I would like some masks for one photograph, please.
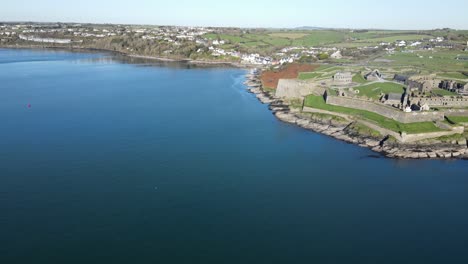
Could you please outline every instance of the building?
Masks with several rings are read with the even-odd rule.
[[[378,81],[382,79],[382,76],[380,72],[377,69],[373,71],[368,73],[364,76],[365,79],[369,81]]]
[[[439,85],[439,88],[453,92],[456,92],[460,94],[467,94],[468,90],[468,84],[464,84],[451,80],[443,80],[445,81],[441,81]]]
[[[337,51],[330,56],[332,59],[342,59],[343,56],[342,55],[340,50]]]
[[[352,76],[351,72],[337,72],[333,77],[333,84],[336,85],[347,85],[352,83]]]
[[[405,47],[406,45],[406,41],[403,40],[399,41],[401,40],[397,40],[396,45],[399,47]]]
[[[402,102],[402,94],[392,93],[388,94],[384,97],[384,104],[389,105],[391,105],[399,108],[401,106]]]
[[[429,75],[427,76],[416,76],[412,77],[407,80],[408,89],[411,91],[418,91],[422,93],[426,92],[430,92],[433,88],[438,88],[439,86],[440,81],[439,81],[435,79],[435,75]]]
[[[406,83],[408,79],[408,77],[403,75],[400,75],[396,74],[393,79],[395,79],[393,80],[401,83],[406,84]]]
[[[468,95],[468,84],[466,84],[462,87],[464,88],[460,90],[459,93],[464,95]]]

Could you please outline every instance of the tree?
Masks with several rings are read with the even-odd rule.
[[[322,53],[318,55],[318,59],[321,60],[325,60],[329,58],[329,54],[325,53]]]

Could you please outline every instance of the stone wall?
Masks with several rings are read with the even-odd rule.
[[[438,121],[444,121],[444,112],[418,112],[406,113],[397,109],[390,107],[382,105],[369,101],[361,99],[344,97],[326,95],[326,103],[332,105],[340,106],[373,112],[388,118],[392,119],[401,123],[429,122]]]
[[[302,98],[308,95],[312,94],[321,95],[325,92],[325,88],[318,87],[310,82],[294,79],[280,79],[278,85],[275,96],[281,98],[291,99],[298,98]]]
[[[465,98],[455,98],[445,97],[441,98],[433,97],[431,98],[422,98],[418,99],[421,105],[426,104],[430,106],[431,107],[443,107],[441,106],[448,107],[468,107],[468,98],[464,97]]]
[[[428,139],[438,138],[446,136],[450,136],[458,134],[463,134],[464,132],[464,128],[462,127],[457,127],[452,129],[454,130],[448,131],[434,132],[430,133],[412,134],[407,134],[403,133],[402,136],[402,142],[411,143],[423,140]]]
[[[444,111],[443,111],[445,116],[457,116],[468,117],[468,109],[448,109]]]
[[[404,143],[414,143],[421,140],[439,138],[439,137],[455,135],[456,134],[460,134],[464,133],[464,127],[456,127],[451,130],[447,131],[443,131],[427,133],[409,134],[403,133],[401,134],[397,132],[381,127],[369,121],[363,120],[357,120],[357,122],[362,124],[374,130],[379,132],[382,136],[390,136],[394,137],[398,141]],[[304,107],[303,110],[304,112],[313,113],[320,113],[339,116],[347,119],[352,118],[347,115],[323,110],[316,109],[308,107]]]

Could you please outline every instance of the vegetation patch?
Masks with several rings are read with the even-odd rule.
[[[442,77],[452,79],[468,79],[468,76],[464,75],[463,73],[457,72],[447,72],[445,73],[441,73],[437,75],[440,77]]]
[[[378,38],[372,38],[359,41],[362,42],[376,43],[385,42],[392,43],[400,40],[407,41],[413,41],[432,38],[432,36],[428,35],[416,35],[410,34],[408,35],[398,35],[386,37]]]
[[[458,94],[457,93],[442,89],[438,88],[434,89],[432,91],[433,94],[441,96],[458,96]]]
[[[299,39],[304,37],[308,35],[309,34],[301,33],[295,33],[281,32],[279,33],[275,33],[269,34],[269,36],[281,38],[294,39]]]
[[[316,72],[311,72],[309,73],[299,73],[299,77],[298,78],[302,80],[315,79],[322,76],[322,73]]]
[[[301,64],[289,64],[283,68],[275,71],[266,71],[262,73],[261,78],[263,85],[269,87],[276,89],[278,85],[279,79],[294,79],[298,78],[300,72],[312,72],[319,67],[315,65]]]
[[[359,123],[355,123],[349,128],[355,131],[361,135],[363,135],[376,138],[381,138],[383,137],[379,132],[364,125]]]
[[[356,83],[360,83],[362,84],[367,83],[367,80],[363,77],[361,73],[356,73],[358,74],[354,75],[352,81]]]
[[[460,116],[448,116],[446,117],[448,121],[452,124],[468,124],[468,117]]]
[[[302,46],[309,47],[327,44],[332,43],[336,43],[341,42],[345,39],[345,35],[343,32],[330,30],[315,30],[317,31],[312,31],[306,36],[302,38],[293,40],[293,41],[292,45],[297,46]]]
[[[335,122],[341,124],[348,124],[349,122],[344,118],[339,116],[327,114],[319,113],[306,113],[302,112],[304,113],[300,113],[301,116],[307,118],[318,121],[323,122]]]

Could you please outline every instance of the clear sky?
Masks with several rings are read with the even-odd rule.
[[[277,1],[271,0],[236,0],[232,1],[208,0],[77,0],[70,1],[63,0],[17,0],[13,1],[3,1],[0,5],[0,21],[80,22],[136,24],[218,26],[253,27],[292,27],[307,26],[353,28],[412,29],[427,29],[448,27],[458,29],[468,29],[468,0],[394,0],[386,1],[364,0],[322,0],[318,1],[310,0]]]

